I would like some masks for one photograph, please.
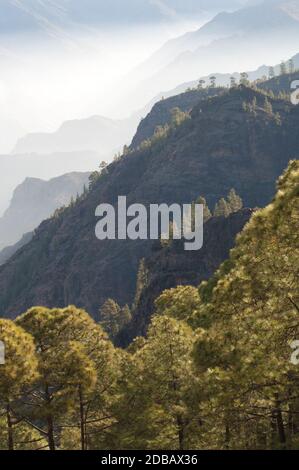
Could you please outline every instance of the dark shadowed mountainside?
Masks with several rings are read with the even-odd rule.
[[[225,88],[216,88],[195,89],[191,89],[166,99],[162,99],[156,103],[146,117],[142,119],[137,129],[137,131],[132,141],[131,148],[133,149],[137,147],[145,140],[153,136],[155,129],[159,126],[163,126],[171,121],[171,113],[174,108],[178,108],[185,112],[189,112],[200,101],[209,97],[216,96],[225,91]]]
[[[233,187],[240,194],[246,207],[264,206],[274,196],[276,180],[291,159],[297,158],[299,145],[299,108],[284,100],[266,98],[264,94],[250,88],[242,87],[229,90],[223,95],[202,101],[194,107],[190,118],[148,147],[129,153],[119,160],[111,164],[94,185],[89,194],[73,207],[68,208],[60,215],[42,223],[36,232],[32,241],[22,248],[10,261],[0,268],[0,308],[3,315],[13,317],[33,305],[60,306],[71,304],[86,308],[93,316],[97,316],[99,308],[108,297],[112,297],[121,304],[131,303],[135,294],[136,275],[140,259],[150,254],[152,245],[150,241],[140,241],[97,240],[94,232],[96,223],[95,210],[99,203],[115,204],[119,195],[126,195],[128,204],[136,202],[147,205],[151,203],[189,203],[200,195],[206,196],[210,208]]]
[[[236,236],[241,232],[244,226],[248,221],[253,213],[253,209],[244,209],[236,213],[231,214],[228,218],[222,217],[212,217],[204,226],[204,244],[202,249],[198,251],[188,252],[184,251],[184,245],[182,240],[174,240],[169,246],[162,248],[160,244],[158,248],[154,249],[149,257],[145,259],[144,266],[146,273],[146,284],[140,295],[130,327],[119,336],[120,343],[129,342],[137,335],[145,335],[149,323],[154,310],[154,302],[164,290],[168,289],[181,285],[189,285],[198,286],[201,281],[209,279],[214,273],[221,263],[228,258],[230,249],[233,248]]]
[[[26,178],[24,182],[15,189],[10,205],[4,214],[0,219],[0,248],[12,245],[19,241],[22,235],[35,229],[42,221],[50,216],[54,211],[62,206],[70,203],[72,197],[76,199],[76,195],[83,193],[84,185],[88,186],[89,173],[79,173],[75,172],[45,181],[37,178]]]

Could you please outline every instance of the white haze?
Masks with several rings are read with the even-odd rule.
[[[134,96],[129,105],[118,106],[120,99],[129,85],[125,78],[132,69],[147,58],[167,40],[197,27],[199,22],[190,20],[176,23],[123,28],[91,30],[88,33],[76,30],[68,31],[67,35],[46,39],[42,35],[36,34],[0,36],[0,218],[8,206],[15,187],[27,177],[37,177],[47,179],[72,171],[91,171],[96,168],[101,160],[110,160],[115,152],[120,149],[113,146],[107,156],[99,149],[98,153],[88,151],[88,147],[81,152],[62,154],[57,152],[46,155],[25,155],[17,156],[9,155],[20,138],[29,133],[55,132],[66,120],[83,119],[98,115],[115,119],[128,117],[135,109]]]
[[[135,108],[133,99],[131,109],[117,109],[117,100],[129,84],[124,80],[129,71],[143,61],[168,39],[199,26],[191,21],[178,24],[136,27],[93,32],[89,34],[73,31],[68,33],[68,39],[51,41],[45,40],[37,42],[38,37],[34,35],[18,36],[12,39],[1,37],[0,56],[0,125],[7,127],[8,131],[0,134],[0,154],[11,152],[17,138],[28,132],[48,132],[56,130],[64,120],[86,118],[96,114],[114,118],[125,117]],[[112,108],[117,111],[111,114]],[[7,135],[9,129],[11,136]]]
[[[184,20],[127,27],[111,25],[106,30],[101,27],[97,29],[75,30],[68,30],[52,38],[36,33],[24,35],[18,34],[6,36],[1,35],[0,44],[0,154],[10,153],[18,138],[29,132],[54,132],[65,120],[87,118],[94,115],[100,115],[112,118],[124,118],[145,105],[158,93],[175,87],[183,81],[196,79],[196,73],[186,71],[184,80],[174,74],[166,75],[151,88],[145,81],[145,89],[140,88],[140,82],[156,75],[157,70],[153,70],[146,76],[138,76],[134,69],[143,62],[166,41],[183,33],[197,29],[212,16],[211,12],[200,19]],[[242,71],[256,68],[263,64],[274,64],[296,53],[296,44],[289,44],[288,49],[280,47],[280,40],[277,36],[268,50],[258,48],[235,57],[221,57],[221,51],[218,57],[213,57],[213,62],[204,61],[198,70],[200,74]]]

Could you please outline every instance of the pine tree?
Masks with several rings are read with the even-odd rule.
[[[220,216],[228,217],[230,213],[230,209],[228,204],[224,198],[221,198],[216,204],[215,206],[214,213],[213,212],[214,217],[222,217]]]
[[[195,203],[203,205],[203,217],[204,223],[208,221],[212,216],[212,215],[209,208],[206,200],[204,197],[200,196]]]
[[[140,260],[139,265],[137,276],[136,285],[135,297],[134,301],[133,310],[136,308],[139,302],[141,295],[142,292],[147,285],[148,283],[148,270],[145,263],[145,259],[144,258]]]
[[[196,415],[189,400],[194,386],[194,380],[191,357],[195,336],[191,329],[185,324],[167,316],[154,318],[148,332],[147,338],[130,358],[126,358],[123,368],[123,375],[121,397],[116,412],[118,420],[123,425],[115,428],[115,434],[120,441],[115,443],[118,449],[125,444],[126,448],[159,449],[176,449],[181,450],[192,448],[194,441],[194,434],[197,424]],[[127,403],[131,404],[128,408]]]
[[[89,435],[93,428],[100,434],[102,427],[106,427],[112,421],[106,409],[111,398],[111,389],[117,369],[114,358],[114,348],[107,338],[100,326],[95,323],[87,313],[83,310],[71,306],[64,309],[48,309],[41,307],[32,308],[17,319],[17,324],[21,326],[35,338],[39,377],[34,388],[27,397],[23,412],[32,426],[38,421],[41,433],[46,437],[50,450],[55,450],[58,445],[58,436],[62,430],[75,422],[79,432],[80,438],[79,447],[86,449],[90,439]]]
[[[102,175],[107,174],[108,170],[107,171],[108,163],[106,161],[102,161],[99,166],[101,176]]]
[[[5,425],[7,437],[7,450],[14,450],[15,446],[14,437],[14,428],[19,422],[19,418],[15,414],[14,406],[16,401],[22,393],[36,381],[38,376],[37,363],[33,338],[20,327],[15,325],[12,321],[0,319],[0,340],[4,345],[5,363],[0,366],[0,398],[1,416],[5,415]]]
[[[100,173],[98,171],[94,171],[90,174],[89,179],[89,190],[91,190],[94,186],[98,180],[100,176]]]
[[[283,60],[280,65],[280,75],[283,75],[287,73],[287,67],[285,62]]]
[[[192,325],[193,318],[198,316],[198,307],[200,303],[200,298],[198,289],[192,286],[179,286],[175,288],[166,290],[155,300],[155,311],[157,315],[165,315],[174,318],[178,320],[182,320]]]
[[[119,305],[114,300],[109,298],[104,303],[100,309],[99,315],[100,317],[100,323],[111,339],[115,338],[120,330],[120,315],[121,309]]]
[[[210,86],[211,88],[215,88],[216,86],[216,76],[212,76],[208,79],[210,79]]]
[[[270,67],[269,68],[269,79],[271,79],[275,77],[275,70],[273,66],[272,66]]]
[[[200,79],[198,83],[198,89],[203,89],[203,87],[205,84],[206,83],[205,80],[201,79]]]
[[[273,108],[271,103],[266,96],[264,103],[264,109],[267,114],[272,115],[273,115]]]
[[[229,193],[227,199],[227,203],[229,207],[230,212],[232,213],[237,212],[242,209],[243,205],[242,199],[240,197],[233,188],[232,188]]]
[[[299,179],[299,162],[291,162],[288,169],[279,181],[278,192],[273,202],[266,208],[256,212],[238,239],[236,247],[232,250],[229,265],[222,266],[205,305],[198,306],[199,313],[203,310],[213,321],[211,326],[197,341],[195,349],[195,359],[199,374],[209,374],[215,388],[214,401],[214,411],[218,432],[222,436],[219,446],[223,448],[230,448],[246,446],[252,448],[285,448],[291,445],[296,436],[292,427],[288,432],[289,422],[294,420],[299,408],[295,390],[297,386],[298,372],[291,363],[288,343],[299,336],[297,317],[299,309],[298,284],[299,250],[299,221],[298,217],[299,209],[298,187]]]
[[[124,326],[131,322],[132,316],[132,314],[129,305],[125,305],[121,310],[121,322],[122,326]]]

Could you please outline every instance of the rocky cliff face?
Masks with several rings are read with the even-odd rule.
[[[100,202],[115,204],[119,195],[126,195],[128,204],[135,202],[147,205],[151,203],[188,203],[201,194],[207,198],[210,207],[232,187],[236,189],[247,207],[264,206],[272,197],[275,190],[275,181],[287,165],[289,160],[298,156],[299,140],[299,108],[286,101],[268,99],[273,109],[265,111],[265,96],[249,88],[232,89],[223,95],[205,100],[195,106],[190,118],[164,138],[145,150],[134,151],[108,167],[107,173],[100,178],[86,198],[57,217],[42,223],[31,242],[21,249],[10,261],[0,268],[0,308],[2,315],[13,317],[32,305],[61,306],[71,303],[87,309],[95,317],[100,306],[107,297],[112,297],[121,304],[132,302],[135,293],[136,275],[140,259],[150,254],[152,243],[148,241],[98,241],[94,233],[96,221],[95,210]],[[247,104],[256,101],[254,112],[249,111]]]
[[[174,240],[169,247],[162,248],[154,250],[144,261],[144,266],[146,273],[146,285],[142,291],[131,324],[127,330],[122,332],[119,339],[122,344],[129,342],[137,335],[145,335],[151,317],[154,312],[154,302],[163,291],[181,285],[189,285],[198,286],[201,281],[209,279],[220,265],[224,261],[228,258],[230,249],[233,248],[236,236],[243,228],[253,213],[253,209],[243,209],[237,213],[231,214],[228,218],[220,217],[213,217],[204,225],[204,244],[202,250],[191,252],[184,252],[183,241],[179,240]]]

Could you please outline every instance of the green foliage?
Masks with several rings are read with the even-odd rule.
[[[199,204],[203,205],[203,217],[204,223],[208,221],[212,216],[212,215],[209,208],[206,200],[204,197],[200,196],[196,201],[197,204]]]
[[[171,125],[174,129],[175,128],[181,125],[185,120],[190,118],[190,117],[189,113],[183,111],[176,107],[171,110]]]
[[[162,126],[162,125],[157,126],[152,137],[145,140],[138,146],[137,151],[149,150],[153,148],[160,148],[165,140],[174,133],[176,129],[183,125],[186,121],[190,120],[190,114],[181,110],[180,108],[176,107],[170,111],[171,117],[170,122]]]
[[[112,299],[107,299],[102,306],[99,313],[100,319],[100,323],[111,339],[114,340],[118,334],[131,320],[131,313],[130,309],[128,305],[126,305],[122,308]]]
[[[195,336],[191,329],[181,322],[166,316],[154,318],[150,327],[147,338],[140,348],[126,361],[122,385],[122,394],[116,410],[118,416],[119,424],[115,430],[115,446],[127,449],[137,448],[144,449],[184,449],[193,448],[194,442],[194,416],[191,399],[194,379],[191,357]],[[127,406],[129,402],[131,406]]]
[[[64,309],[48,309],[40,307],[33,308],[17,319],[17,323],[34,337],[35,342],[39,376],[26,400],[26,405],[21,412],[33,426],[36,420],[40,423],[42,433],[46,436],[50,450],[55,450],[58,440],[57,431],[68,426],[68,420],[72,420],[80,430],[81,444],[82,450],[93,444],[89,434],[94,426],[99,434],[102,428],[110,423],[111,419],[106,409],[111,399],[109,394],[113,385],[117,371],[116,357],[113,347],[100,327],[82,310],[71,306]]]
[[[227,217],[231,214],[237,212],[242,209],[243,205],[243,202],[241,198],[236,192],[233,188],[229,191],[227,198],[228,199],[222,198],[216,203],[213,215],[216,217]]]
[[[202,283],[198,292],[195,288],[181,286],[164,292],[156,302],[157,314],[186,322],[195,329],[196,339],[193,358],[196,370],[193,390],[199,406],[196,410],[191,399],[191,408],[199,423],[203,415],[205,426],[197,426],[195,433],[198,443],[205,448],[244,449],[298,448],[298,407],[297,386],[299,377],[298,370],[290,361],[291,353],[290,343],[299,337],[298,315],[299,309],[299,161],[293,161],[279,181],[277,194],[272,204],[256,212],[239,237],[228,261],[224,263],[210,281]]]
[[[267,114],[272,115],[273,113],[273,108],[270,102],[266,96],[264,104],[264,109]]]
[[[183,320],[187,322],[191,321],[192,317],[196,317],[198,313],[198,307],[200,303],[200,298],[198,290],[194,287],[190,286],[179,286],[176,288],[164,291],[156,301],[155,304],[156,310],[156,314],[161,315],[166,315],[174,318],[178,320]]]
[[[298,314],[299,218],[299,161],[291,163],[286,173],[279,182],[277,195],[272,204],[262,210],[256,212],[238,240],[236,248],[232,251],[231,258],[232,264],[227,274],[220,275],[204,307],[214,319],[211,327],[202,339],[198,340],[195,350],[195,358],[198,369],[203,373],[203,366],[209,374],[213,373],[218,385],[216,412],[223,409],[222,422],[223,429],[228,426],[230,438],[226,445],[232,447],[267,448],[292,446],[296,438],[293,430],[288,432],[287,425],[291,411],[292,419],[296,419],[296,385],[299,374],[290,362],[290,353],[289,342],[299,335],[297,319]]]
[[[0,366],[1,370],[0,377],[0,404],[1,416],[5,415],[6,418],[1,419],[0,444],[2,447],[13,451],[15,447],[15,436],[14,427],[18,423],[17,416],[15,412],[15,403],[17,398],[24,392],[27,387],[31,387],[38,377],[37,364],[33,339],[31,335],[27,333],[20,327],[15,325],[12,321],[0,319],[0,340],[4,345],[5,363]],[[29,440],[28,436],[24,436],[24,443]],[[20,428],[18,428],[18,437],[20,437]],[[6,439],[3,439],[3,435],[6,435]]]
[[[228,217],[230,213],[230,209],[228,204],[226,200],[223,198],[221,198],[216,204],[215,206],[213,215],[216,217],[222,217],[220,216],[227,217]]]
[[[94,171],[90,174],[89,179],[89,190],[91,190],[94,186],[98,180],[100,176],[100,172],[96,171]]]
[[[198,83],[198,89],[202,89],[206,82],[204,81],[206,80],[200,79]]]

